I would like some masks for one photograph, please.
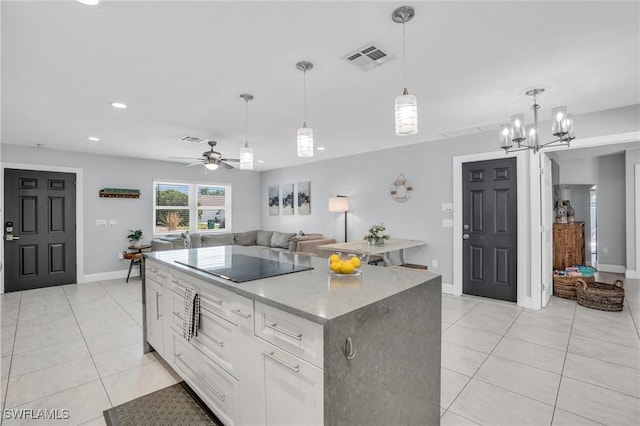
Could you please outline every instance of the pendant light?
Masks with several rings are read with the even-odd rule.
[[[313,63],[306,61],[301,61],[296,64],[296,68],[301,71],[303,71],[304,76],[303,109],[303,126],[297,130],[297,157],[313,157],[313,129],[308,127],[306,121],[306,71],[313,69]]]
[[[403,6],[394,10],[392,14],[392,20],[397,23],[401,23],[403,30],[403,79],[404,87],[403,94],[395,98],[395,124],[396,134],[397,136],[418,134],[417,105],[417,100],[415,96],[408,94],[406,82],[406,58],[405,35],[405,23],[411,20],[415,15],[415,11],[413,7],[407,6]]]
[[[248,146],[248,102],[254,99],[254,96],[250,94],[241,94],[240,96],[245,102],[245,142],[244,146],[240,150],[240,170],[253,170],[253,149]]]

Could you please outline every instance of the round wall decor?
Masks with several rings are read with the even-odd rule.
[[[392,184],[390,190],[390,194],[393,199],[397,202],[406,202],[410,198],[413,188],[407,180],[405,176],[401,173],[398,177]]]

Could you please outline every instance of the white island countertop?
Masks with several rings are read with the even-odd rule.
[[[239,294],[321,324],[433,280],[434,284],[440,285],[439,275],[427,271],[393,267],[389,268],[366,265],[362,264],[360,276],[334,276],[330,273],[327,259],[300,254],[294,254],[259,246],[235,246],[226,246],[153,252],[144,254],[145,258],[154,259],[166,264],[174,269],[209,282]],[[232,254],[241,254],[269,259],[290,264],[299,264],[314,267],[309,270],[239,283],[228,280],[176,263],[176,261],[188,263],[190,259],[216,259],[220,262],[230,259]]]

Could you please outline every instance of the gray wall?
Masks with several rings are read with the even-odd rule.
[[[350,210],[348,217],[350,240],[361,239],[369,225],[383,221],[392,237],[420,239],[428,242],[428,246],[409,251],[408,261],[427,265],[435,272],[443,274],[443,283],[452,283],[452,259],[453,251],[452,228],[442,228],[442,219],[451,219],[453,214],[441,212],[441,203],[452,202],[452,157],[457,156],[497,150],[499,145],[496,132],[492,131],[462,137],[433,141],[354,156],[317,162],[302,166],[295,166],[263,173],[261,191],[263,228],[288,231],[321,232],[343,241],[343,214],[327,212],[328,198],[338,194],[349,196]],[[575,119],[577,135],[582,138],[639,130],[638,117],[640,106],[634,106],[579,116]],[[310,216],[270,216],[266,207],[268,186],[311,181],[312,212]],[[412,199],[405,203],[396,203],[389,195],[390,185],[402,172],[414,187]],[[540,123],[541,140],[548,139],[548,123]],[[438,260],[438,268],[432,268],[432,260]],[[395,139],[390,139],[389,146],[393,146]]]
[[[633,271],[640,275],[640,265],[636,264],[637,257],[635,239],[630,236],[639,237],[640,230],[635,230],[635,219],[636,215],[640,215],[640,212],[636,212],[634,203],[636,190],[635,185],[635,165],[640,164],[640,149],[628,150],[625,153],[625,174],[626,226],[627,231],[626,248],[626,270]]]
[[[232,184],[232,209],[233,231],[242,231],[260,228],[260,198],[257,191],[260,186],[260,176],[259,172],[220,169],[206,174],[203,167],[187,167],[176,163],[34,148],[2,144],[2,162],[77,168],[83,169],[84,267],[84,275],[122,270],[128,268],[128,263],[119,259],[117,255],[129,245],[126,237],[129,229],[143,229],[145,241],[150,241],[153,233],[153,191],[152,183],[154,179],[171,180],[190,182]],[[98,198],[99,190],[106,187],[136,188],[141,190],[141,197],[137,199]],[[117,220],[117,227],[96,227],[96,219]]]
[[[598,178],[596,194],[596,206],[598,241],[598,264],[626,266],[626,262],[625,197],[625,154],[616,154],[598,158]]]

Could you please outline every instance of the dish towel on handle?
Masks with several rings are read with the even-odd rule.
[[[184,302],[183,333],[183,337],[188,341],[197,336],[199,327],[200,305],[200,298],[193,288],[187,287],[185,291]]]

